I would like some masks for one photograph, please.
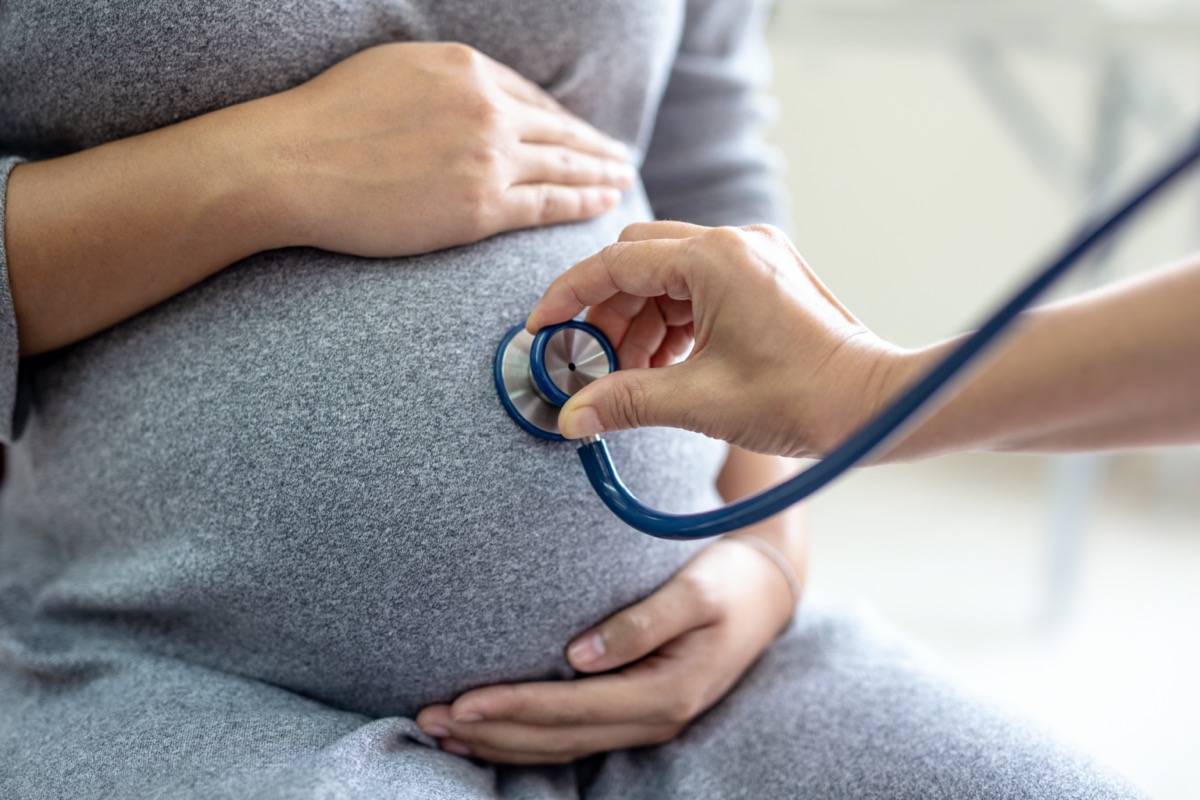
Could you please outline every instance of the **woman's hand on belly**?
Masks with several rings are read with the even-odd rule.
[[[407,42],[376,46],[343,61],[312,80],[264,102],[267,135],[281,207],[294,226],[293,242],[362,256],[404,256],[465,244],[505,231],[596,217],[615,206],[636,177],[624,146],[568,112],[546,92],[511,69],[464,44]]]
[[[522,764],[564,763],[599,752],[664,743],[672,739],[728,692],[790,619],[796,599],[776,564],[746,546],[718,543],[702,551],[651,597],[622,611],[576,639],[568,649],[568,658],[578,671],[599,674],[570,681],[496,685],[466,692],[451,704],[426,707],[417,717],[418,724],[448,751],[499,763]]]

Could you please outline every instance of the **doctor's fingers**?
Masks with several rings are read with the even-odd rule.
[[[659,306],[657,312],[667,326],[685,326],[692,322],[692,309],[691,302],[687,300],[674,300],[665,296],[654,298],[646,298],[624,293],[618,293],[604,302],[589,308],[587,313],[586,320],[600,329],[619,350],[632,323],[645,309],[649,303],[655,303]],[[622,360],[621,364],[623,368],[633,365]]]
[[[643,241],[657,239],[683,239],[695,236],[709,229],[703,226],[685,222],[669,220],[633,223],[624,228],[618,240],[622,242]]]
[[[651,360],[650,366],[654,368],[661,368],[674,364],[688,354],[692,348],[695,340],[694,325],[690,322],[685,325],[669,327],[665,338],[658,351]]]
[[[658,363],[651,369],[622,369],[604,376],[586,386],[568,400],[559,413],[558,421],[560,432],[566,439],[576,439],[612,431],[655,426],[675,427],[719,437],[706,418],[712,404],[712,377],[692,358],[666,367]]]
[[[587,307],[602,304],[620,293],[649,298],[665,295],[676,300],[692,299],[694,286],[703,285],[715,264],[706,249],[696,246],[708,234],[682,239],[660,239],[612,244],[575,265],[552,282],[527,320],[527,328],[532,332],[548,325],[568,320]]]
[[[624,335],[614,340],[610,334],[609,338],[615,346],[619,365],[623,368],[648,368],[665,339],[668,331],[668,325],[657,302],[652,299],[644,305],[643,309],[630,321]]]

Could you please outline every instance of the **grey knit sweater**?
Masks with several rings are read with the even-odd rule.
[[[693,550],[640,535],[619,524],[590,493],[570,445],[535,441],[504,415],[490,380],[491,355],[503,331],[520,321],[555,274],[614,239],[625,224],[658,216],[715,224],[784,220],[759,138],[762,3],[675,0],[270,0],[11,0],[0,5],[0,207],[12,159],[53,158],[296,85],[368,45],[410,39],[465,41],[546,87],[572,110],[641,153],[642,181],[617,210],[594,222],[524,231],[417,258],[369,260],[302,248],[259,254],[97,336],[21,364],[4,257],[0,249],[0,430],[11,447],[0,526],[0,796],[564,796],[594,782],[596,796],[631,796],[642,785],[636,752],[581,773],[547,770],[493,771],[429,749],[409,720],[423,706],[493,682],[571,677],[562,648],[575,634],[662,584]],[[854,795],[890,785],[939,786],[937,770],[913,773],[911,756],[859,773],[847,765],[801,766],[764,750],[757,765],[700,775],[700,789],[687,790],[662,762],[650,771],[665,783],[647,796],[723,796],[739,785],[752,797],[794,796],[798,786],[839,786]],[[723,448],[701,438],[665,429],[617,436],[612,449],[631,485],[652,503],[683,511],[711,506]],[[1006,754],[979,785],[1000,786],[1026,772],[1056,788],[1103,787],[1043,742],[1005,733],[1009,723],[956,698],[948,711],[994,734]],[[880,668],[872,685],[884,696],[942,697],[918,669]],[[768,720],[786,707],[774,690],[747,691],[741,707]],[[929,728],[938,748],[971,742],[964,725]],[[853,719],[854,690],[817,716]],[[801,677],[796,658],[779,656],[769,675]],[[955,781],[969,780],[973,756],[954,766]]]

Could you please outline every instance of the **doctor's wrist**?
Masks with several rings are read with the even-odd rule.
[[[846,352],[815,375],[799,376],[796,385],[812,387],[792,403],[799,417],[795,424],[796,437],[800,447],[794,455],[825,458],[873,419],[909,385],[912,375],[919,374],[919,360],[917,352],[900,349],[875,338],[872,343]]]

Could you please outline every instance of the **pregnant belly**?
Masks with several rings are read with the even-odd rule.
[[[37,366],[28,393],[32,409],[18,451],[42,490],[23,510],[20,480],[9,494],[21,515],[57,536],[62,566],[53,582],[39,589],[40,614],[137,644],[280,684],[341,707],[375,715],[406,714],[480,684],[570,675],[562,651],[573,635],[655,588],[686,560],[693,547],[644,537],[610,516],[590,491],[570,445],[536,441],[508,419],[496,398],[489,365],[502,332],[522,319],[554,274],[615,238],[624,223],[645,214],[635,206],[595,223],[523,232],[420,258],[373,262],[313,251],[281,251],[246,261],[176,299]],[[709,507],[722,449],[689,434],[654,429],[616,437],[613,448],[631,485],[650,501],[682,510]]]

